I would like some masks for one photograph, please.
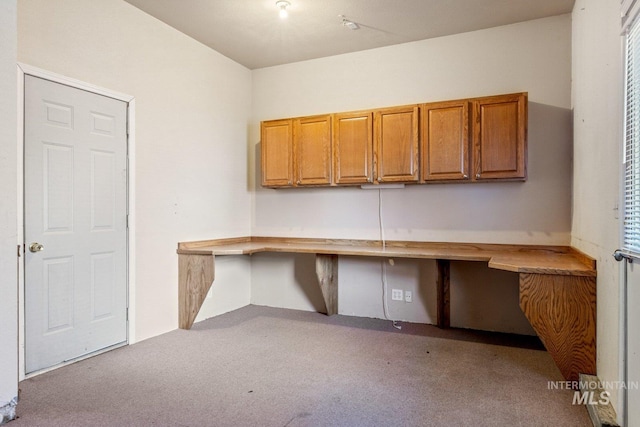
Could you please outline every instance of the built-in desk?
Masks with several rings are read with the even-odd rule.
[[[548,246],[386,241],[384,247],[380,241],[255,237],[179,242],[177,252],[179,256],[179,328],[190,329],[214,280],[214,256],[247,255],[262,252],[313,253],[316,257],[316,272],[329,316],[338,313],[338,256],[435,259],[438,267],[437,292],[437,322],[440,327],[449,327],[449,277],[450,261],[455,260],[487,262],[489,267],[519,273],[519,300],[521,309],[553,358],[566,380],[578,380],[579,373],[596,375],[596,261],[569,246]]]

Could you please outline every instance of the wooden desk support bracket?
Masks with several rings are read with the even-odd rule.
[[[596,278],[587,276],[551,275],[520,273],[520,307],[555,362],[565,379],[569,381],[578,381],[580,373],[587,374],[595,374],[596,370]]]
[[[214,255],[179,254],[179,287],[178,291],[179,299],[179,328],[184,329],[190,329],[193,324],[201,306],[214,280]]]
[[[437,318],[436,323],[439,328],[450,328],[450,261],[448,260],[437,259],[436,261],[438,274],[437,277]]]
[[[322,292],[326,307],[326,314],[330,316],[338,313],[338,255],[316,254],[316,272],[319,284]]]

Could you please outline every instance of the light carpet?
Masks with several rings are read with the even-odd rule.
[[[585,406],[572,405],[573,390],[549,390],[549,381],[563,381],[549,354],[539,349],[537,338],[450,329],[444,331],[433,326],[401,323],[403,330],[396,330],[390,321],[337,315],[330,317],[316,313],[256,306],[247,307],[195,324],[191,331],[178,330],[128,346],[20,382],[21,393],[17,413],[19,418],[8,426],[279,426],[591,426]]]

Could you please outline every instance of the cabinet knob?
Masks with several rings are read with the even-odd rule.
[[[372,178],[370,177],[368,177],[367,180],[367,182],[371,183],[372,182]]]
[[[382,182],[382,178],[380,177],[378,177],[377,180],[378,182]]]
[[[479,173],[476,174],[476,179],[480,179],[481,178],[481,174]]]
[[[301,180],[297,180],[296,184],[299,185],[301,184]]]
[[[468,175],[466,174],[464,174],[463,177],[463,179],[468,179]]]

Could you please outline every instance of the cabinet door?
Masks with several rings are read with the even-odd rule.
[[[473,104],[473,139],[474,150],[473,171],[475,180],[508,179],[526,179],[527,97],[526,93],[521,93],[474,99]]]
[[[296,185],[327,185],[331,183],[331,115],[294,119],[294,150],[296,161]]]
[[[465,100],[458,101],[444,102],[425,104],[421,106],[421,173],[423,181],[468,180],[469,174],[469,102]]]
[[[336,184],[364,184],[372,182],[373,142],[372,112],[363,112],[359,113],[347,113],[333,115],[333,134],[334,180]]]
[[[293,185],[293,143],[292,120],[263,121],[261,128],[261,156],[262,178],[262,185],[266,187],[284,187]]]
[[[412,106],[377,110],[374,114],[375,128],[374,135],[376,143],[374,156],[375,160],[376,180],[380,182],[418,182],[418,106]]]

